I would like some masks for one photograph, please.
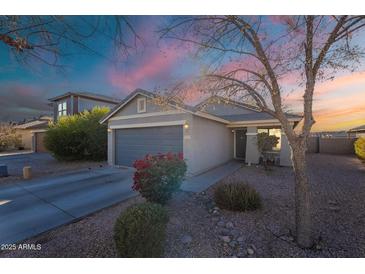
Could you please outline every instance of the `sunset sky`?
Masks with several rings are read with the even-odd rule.
[[[122,99],[136,88],[143,88],[151,91],[165,88],[179,81],[188,81],[200,72],[203,63],[210,61],[197,58],[190,50],[173,40],[160,40],[156,31],[165,21],[167,17],[151,16],[139,16],[131,19],[137,32],[143,40],[143,44],[127,56],[115,53],[112,48],[112,44],[98,39],[89,41],[98,52],[102,52],[104,56],[97,55],[78,51],[77,53],[62,58],[61,62],[64,66],[63,72],[43,64],[25,65],[19,64],[6,46],[0,42],[0,120],[4,121],[13,120],[21,120],[39,115],[48,112],[47,99],[69,91],[85,91],[98,93]],[[313,128],[314,131],[345,130],[361,125],[365,123],[365,65],[362,65],[356,72],[348,73],[343,73],[333,80],[318,84],[316,88],[314,106],[316,123]],[[285,102],[289,104],[292,110],[300,112],[302,89],[297,89],[285,98]],[[365,37],[358,39],[365,42]]]

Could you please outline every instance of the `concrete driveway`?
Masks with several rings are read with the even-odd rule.
[[[100,169],[69,172],[61,175],[38,179],[0,186],[0,244],[18,242],[63,224],[71,222],[79,218],[127,199],[138,194],[131,189],[133,171],[130,169],[100,168]]]
[[[0,183],[5,180],[6,181],[22,176],[22,171],[24,166],[32,166],[32,173],[34,178],[37,177],[59,173],[74,170],[79,170],[83,168],[96,168],[102,166],[106,166],[106,162],[79,161],[60,161],[56,160],[53,156],[48,153],[31,153],[22,153],[6,155],[0,155],[0,164],[5,164],[8,168],[8,172],[11,178],[0,178]]]

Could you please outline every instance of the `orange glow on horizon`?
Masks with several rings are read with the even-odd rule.
[[[340,76],[331,81],[320,83],[315,90],[313,105],[313,114],[316,122],[312,129],[313,132],[324,131],[335,131],[346,130],[365,124],[365,72],[361,71],[348,75]],[[302,109],[303,102],[302,99],[303,91],[298,90],[288,96],[285,101],[287,103],[295,109]]]

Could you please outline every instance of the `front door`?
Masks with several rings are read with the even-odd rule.
[[[235,155],[236,158],[244,159],[246,154],[246,129],[242,129],[244,130],[236,130],[235,133],[235,141],[236,143],[235,150],[236,148]]]

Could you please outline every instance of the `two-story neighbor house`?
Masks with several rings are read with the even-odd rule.
[[[281,137],[275,153],[281,166],[291,166],[289,143],[278,120],[252,106],[215,96],[208,99],[194,107],[167,100],[166,104],[160,105],[157,94],[138,89],[126,97],[126,98],[99,122],[108,124],[108,163],[112,165],[131,166],[136,159],[141,159],[147,154],[153,154],[171,152],[183,152],[188,165],[188,171],[190,175],[198,174],[236,158],[252,164],[258,163],[260,155],[257,146],[257,133],[266,132]],[[297,115],[287,114],[294,128],[303,117]]]
[[[79,113],[85,110],[91,110],[94,106],[107,107],[113,109],[121,100],[107,96],[88,92],[68,92],[63,94],[49,99],[51,103],[53,110],[53,121],[56,123],[60,116],[73,115]],[[42,152],[46,151],[46,150],[43,144],[43,140],[47,126],[45,124],[45,127],[32,130],[32,150],[36,152]]]
[[[48,128],[48,124],[53,121],[52,117],[47,115],[43,115],[39,117],[39,118],[24,122],[15,126],[16,131],[21,137],[22,145],[24,149],[29,150],[35,150],[35,145],[33,141],[34,137],[35,131],[40,131],[44,130]],[[44,150],[42,143],[40,138],[38,138],[39,143],[38,146],[38,151]]]
[[[85,110],[91,110],[94,106],[107,107],[111,109],[121,102],[121,100],[107,96],[88,92],[68,92],[66,93],[49,99],[53,107],[53,111],[54,121],[57,121],[59,117],[67,115],[71,115],[79,113]]]

